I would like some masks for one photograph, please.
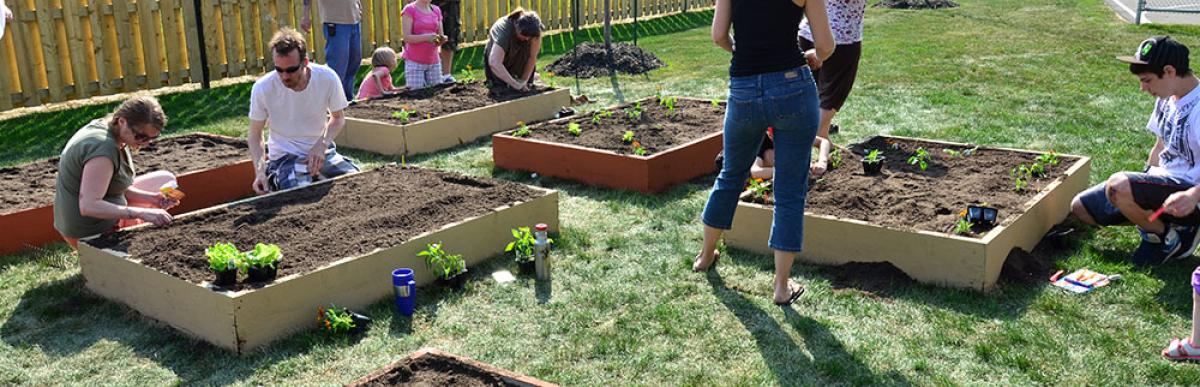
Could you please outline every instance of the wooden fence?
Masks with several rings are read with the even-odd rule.
[[[200,82],[207,67],[209,80],[260,74],[273,66],[266,45],[272,35],[280,26],[296,26],[303,13],[302,0],[6,0],[16,16],[0,41],[0,109],[54,102]],[[605,0],[460,0],[463,42],[484,41],[491,23],[517,6],[538,11],[548,29],[558,30],[603,23]],[[362,47],[365,59],[378,46],[401,46],[400,11],[406,0],[362,0]],[[686,11],[689,4],[709,7],[695,0],[638,0],[638,14],[646,17]],[[308,34],[312,59],[324,64],[324,43],[316,0],[312,3],[313,32]],[[634,0],[611,0],[614,21],[634,17]]]

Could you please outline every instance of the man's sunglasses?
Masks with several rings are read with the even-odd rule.
[[[303,66],[300,64],[294,66],[286,68],[281,68],[277,66],[274,67],[277,72],[282,73],[290,74],[300,70]]]
[[[148,135],[140,132],[131,128],[129,129],[133,134],[136,141],[139,142],[148,142],[158,137],[158,134],[152,135]]]

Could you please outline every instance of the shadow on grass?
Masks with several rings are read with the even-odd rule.
[[[875,375],[871,369],[848,353],[840,341],[820,322],[801,315],[790,307],[781,308],[788,323],[804,340],[804,346],[812,356],[812,360],[807,359],[802,348],[791,338],[768,312],[759,307],[736,290],[727,287],[717,270],[709,270],[707,279],[715,295],[739,320],[745,329],[752,335],[764,361],[781,385],[822,385],[846,383],[857,385],[911,385],[903,376],[893,372],[883,375]]]

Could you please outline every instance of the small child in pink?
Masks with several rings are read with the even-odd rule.
[[[430,0],[417,0],[403,7],[402,14],[403,35],[405,43],[403,55],[406,62],[405,71],[406,87],[414,90],[436,85],[441,83],[442,78],[439,51],[441,44],[447,41],[447,37],[443,34],[442,19],[442,13],[439,7],[432,5]]]
[[[397,91],[392,82],[391,73],[398,65],[396,53],[390,47],[380,47],[373,52],[372,59],[372,71],[363,80],[359,88],[356,100],[361,100],[380,97],[387,94],[391,94]]]

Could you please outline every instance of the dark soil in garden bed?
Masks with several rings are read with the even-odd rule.
[[[249,158],[245,139],[195,134],[189,134],[160,139],[134,153],[133,160],[138,174],[158,170],[166,170],[178,174],[232,164]],[[49,159],[11,167],[0,168],[0,214],[52,204],[54,199],[58,159],[56,157]]]
[[[620,107],[582,115],[566,120],[558,120],[531,127],[528,138],[612,151],[621,154],[634,155],[633,143],[623,142],[622,135],[631,129],[634,133],[633,140],[646,150],[645,156],[653,155],[723,130],[725,107],[723,102],[714,107],[711,102],[686,99],[676,99],[674,113],[651,97],[641,101],[641,115],[636,119],[629,114],[636,109],[637,104],[628,104]],[[571,123],[579,124],[581,134],[576,136],[567,131]],[[593,118],[601,115],[598,124]],[[612,112],[606,117],[603,112]],[[512,135],[512,130],[506,134]]]
[[[488,386],[508,386],[501,377],[474,365],[459,361],[453,358],[433,355],[427,355],[414,359],[405,359],[391,366],[384,372],[355,386],[461,386],[465,387]]]
[[[1009,174],[1018,165],[1034,163],[1036,154],[979,147],[968,156],[954,156],[944,151],[967,152],[970,147],[948,145],[923,141],[875,137],[862,144],[856,144],[842,150],[843,160],[840,166],[828,172],[819,180],[810,183],[806,211],[811,213],[857,220],[898,229],[912,229],[944,233],[953,232],[956,222],[968,205],[986,204],[999,210],[999,224],[1005,224],[1027,209],[1028,201],[1057,179],[1062,177],[1077,158],[1061,156],[1059,164],[1048,168],[1045,177],[1032,179],[1020,192],[1015,189],[1015,178]],[[869,149],[878,149],[885,158],[882,173],[874,176],[864,175],[861,160]],[[919,147],[926,149],[931,158],[925,171],[907,161]],[[988,230],[977,230],[965,236],[979,237]]]
[[[530,200],[541,192],[513,182],[477,178],[446,172],[390,165],[334,181],[180,219],[166,227],[155,227],[109,234],[92,243],[97,246],[127,252],[148,266],[197,284],[214,279],[204,255],[204,248],[219,242],[233,243],[240,250],[251,250],[257,242],[279,244],[283,254],[279,277],[306,273],[334,261],[397,245],[416,236],[454,222],[491,213],[500,206]],[[456,247],[448,244],[445,249],[452,254]],[[245,283],[239,283],[234,289],[246,288]]]
[[[586,42],[576,46],[545,69],[557,76],[566,76],[584,78],[610,76],[608,55],[604,43],[594,42]],[[637,46],[623,43],[612,43],[612,69],[618,73],[627,74],[642,74],[666,66],[661,60],[651,53]]]
[[[528,91],[516,91],[506,87],[488,88],[482,82],[460,83],[443,84],[415,91],[406,91],[396,95],[359,102],[345,109],[347,117],[380,121],[399,125],[414,123],[418,121],[473,109],[546,92],[552,89],[536,84]],[[393,116],[393,112],[399,112],[403,110],[413,112],[407,121]]]
[[[956,3],[949,0],[883,0],[873,5],[873,7],[877,7],[899,9],[929,9],[954,8],[960,6]]]

